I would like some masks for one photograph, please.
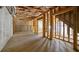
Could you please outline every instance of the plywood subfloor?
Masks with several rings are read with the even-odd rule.
[[[55,52],[73,52],[74,51],[72,45],[66,42],[64,42],[60,40],[56,39],[50,40],[46,38],[42,38],[41,36],[34,34],[30,34],[32,33],[28,34],[23,32],[19,33],[13,34],[15,35],[11,38],[3,49],[2,51],[5,52],[52,52],[50,51]]]

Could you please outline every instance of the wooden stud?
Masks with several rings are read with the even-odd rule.
[[[49,30],[50,22],[50,11],[48,11],[48,37],[50,40],[50,28]]]
[[[71,17],[71,13],[70,12],[68,13],[69,15],[68,19],[69,17],[68,29],[67,27],[68,39],[69,43],[70,41],[70,27]]]
[[[57,19],[57,37],[59,40],[58,35],[59,28],[58,30],[59,23],[58,25],[58,23],[59,19]]]
[[[13,33],[17,32],[16,31],[16,27],[15,18],[17,17],[13,16]]]
[[[60,30],[58,30],[59,38],[60,39],[61,32],[61,28],[60,17],[62,15],[58,15],[58,23],[59,21],[58,25],[58,29]],[[60,7],[58,7],[58,11],[60,11]]]
[[[45,37],[45,14],[43,14],[43,37]]]
[[[70,43],[70,27],[68,26],[67,28],[68,40]]]
[[[45,13],[46,16],[44,17],[46,18],[45,23],[45,32],[46,34],[45,35],[48,39],[48,32],[47,34],[48,30],[47,24],[48,22],[48,17],[47,19],[48,15],[49,14]]]
[[[60,19],[61,15],[59,15],[59,39],[62,39],[60,38],[61,36],[61,21],[60,23],[61,20]]]
[[[53,16],[53,38],[55,38],[55,16]]]
[[[55,17],[55,39],[56,37],[56,15]]]
[[[77,7],[74,7],[74,11],[73,18],[74,16],[74,21],[73,34],[73,42],[74,40],[73,45],[73,47],[76,51],[77,49],[77,19],[78,15],[77,14]]]
[[[37,22],[38,24],[37,19],[36,17],[33,21],[33,31],[36,35],[38,32],[38,27]]]
[[[47,13],[47,39],[49,35],[49,23],[48,12]]]
[[[63,18],[64,16],[63,23],[63,39],[64,41],[65,33],[65,24],[64,23],[65,17],[64,13],[63,16],[64,14]]]
[[[52,40],[53,36],[52,32],[53,34],[53,22],[52,13],[52,9],[50,9],[50,40]]]
[[[56,23],[56,16],[54,16],[54,20],[55,24],[54,25],[53,24],[54,28],[55,33],[54,34],[56,39],[56,31],[57,33],[56,29],[57,30],[56,26],[57,28]]]

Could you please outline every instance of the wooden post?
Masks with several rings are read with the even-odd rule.
[[[35,34],[38,33],[38,29],[37,20],[36,17],[33,21],[33,31]]]
[[[69,18],[68,16],[69,21],[67,29],[68,39],[69,43],[70,41],[70,30],[71,18],[71,13],[69,11],[68,15],[69,13]]]
[[[59,15],[59,39],[61,39],[61,21],[60,23],[61,20],[60,19],[61,15]]]
[[[74,7],[74,16],[73,14],[74,19],[72,20],[74,20],[73,31],[73,47],[76,51],[77,49],[77,16],[78,18],[77,11],[77,7]]]
[[[55,39],[56,37],[56,29],[57,31],[56,26],[56,15],[55,18]]]
[[[47,16],[48,18],[47,13],[45,13],[45,37],[48,38],[48,28],[47,25],[48,27],[47,23],[48,21]]]
[[[43,14],[43,37],[45,37],[45,14]]]
[[[16,31],[16,27],[15,20],[15,16],[13,16],[13,35]]]
[[[53,36],[53,22],[52,13],[52,9],[50,9],[50,40],[52,40]]]
[[[46,24],[47,22],[46,28],[47,26],[46,30],[47,28],[47,39],[49,35],[49,27],[48,29],[49,25],[49,21],[48,16],[48,12],[46,13],[47,15],[47,20]]]
[[[58,39],[60,39],[61,33],[61,25],[60,21],[61,15],[62,14],[58,15]],[[60,7],[58,7],[58,11],[60,11]]]
[[[65,15],[63,14],[64,15],[63,18],[64,16],[63,23],[63,41],[65,37],[65,24],[64,23],[65,19]]]
[[[67,30],[68,38],[68,42],[70,42],[70,28],[68,24]]]

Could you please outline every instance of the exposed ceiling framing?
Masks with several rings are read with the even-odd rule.
[[[17,6],[16,9],[16,16],[19,17],[23,17],[32,18],[32,19],[44,13],[50,9],[51,8],[55,8],[52,6]]]

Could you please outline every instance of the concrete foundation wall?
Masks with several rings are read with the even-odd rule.
[[[12,37],[13,33],[13,21],[12,16],[8,11],[6,7],[2,7],[4,8],[0,8],[0,52],[2,49],[11,37]]]

